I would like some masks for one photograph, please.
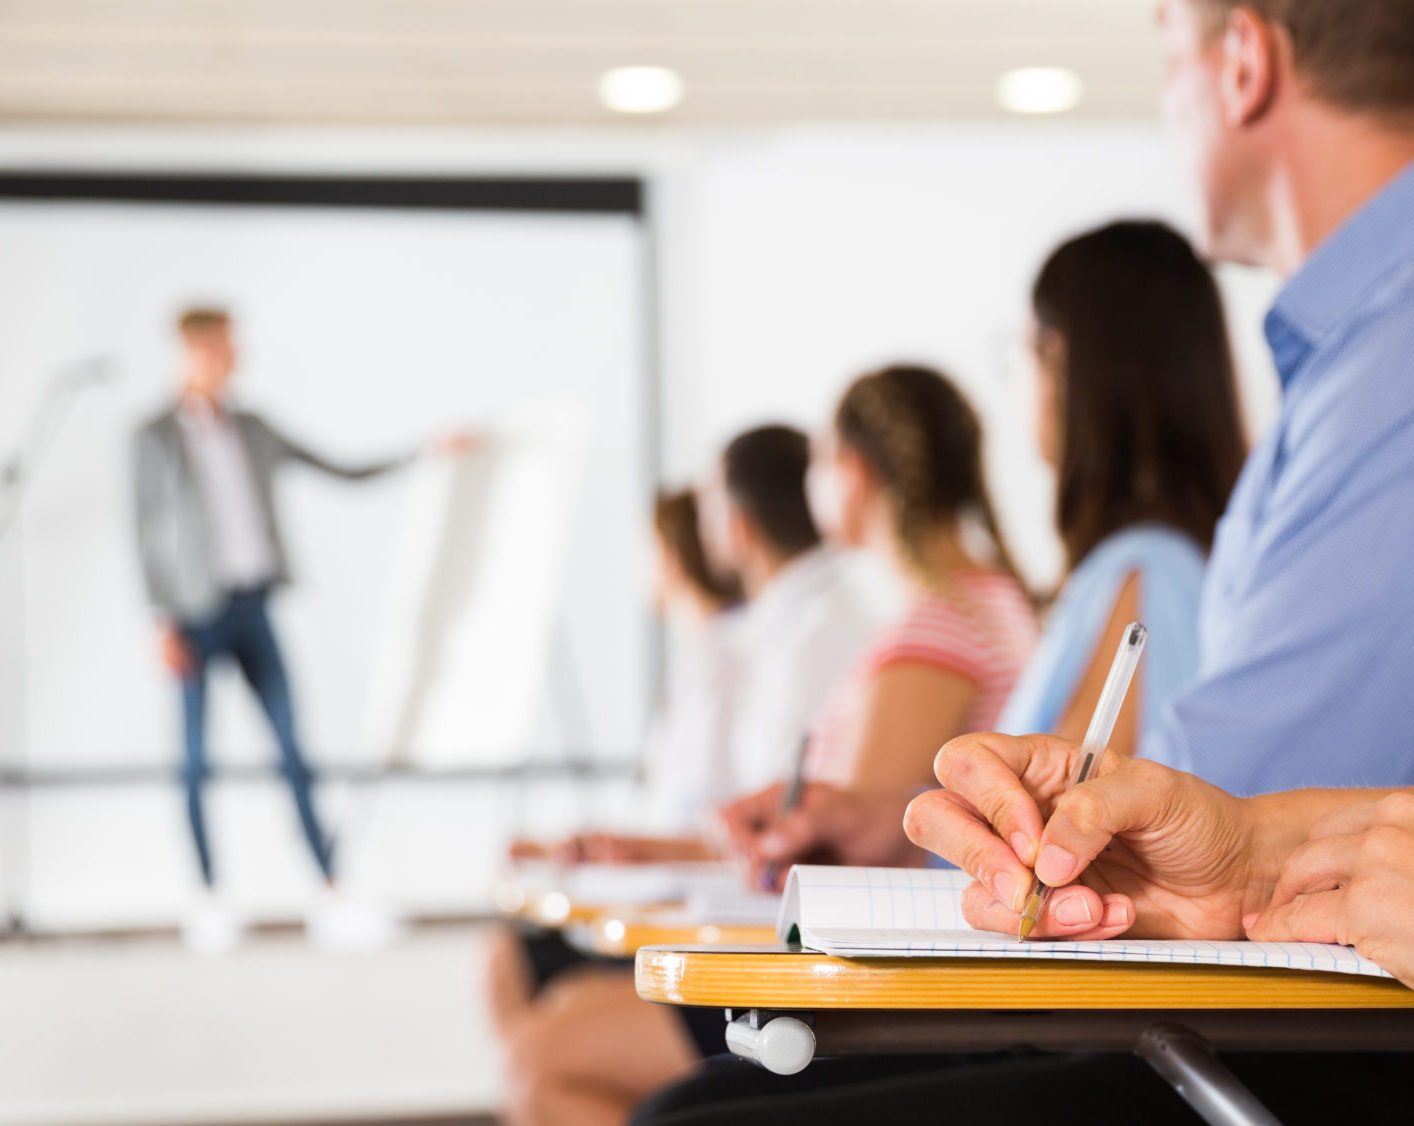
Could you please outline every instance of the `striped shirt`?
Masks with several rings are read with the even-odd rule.
[[[807,754],[805,772],[810,780],[844,784],[851,779],[874,680],[883,669],[905,662],[930,666],[967,680],[976,691],[959,730],[937,732],[937,746],[962,733],[994,729],[1003,707],[1024,668],[1037,639],[1038,628],[1032,607],[1017,580],[1002,572],[971,569],[954,575],[949,593],[933,593],[915,600],[904,617],[878,634],[829,696]]]

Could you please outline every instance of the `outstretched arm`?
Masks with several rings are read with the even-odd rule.
[[[416,450],[395,458],[355,464],[347,464],[331,461],[299,442],[285,435],[262,420],[260,424],[267,432],[270,439],[277,449],[281,460],[293,460],[332,476],[347,480],[365,480],[397,470],[410,464],[417,457]]]

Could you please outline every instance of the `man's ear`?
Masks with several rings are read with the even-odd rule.
[[[1244,128],[1261,119],[1272,106],[1279,90],[1283,52],[1290,53],[1284,32],[1249,8],[1237,8],[1231,15],[1222,39],[1222,74],[1220,95],[1225,123],[1232,129]]]

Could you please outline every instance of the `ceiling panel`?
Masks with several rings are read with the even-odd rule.
[[[586,124],[624,121],[596,103],[597,77],[610,66],[651,63],[673,66],[687,81],[687,97],[678,108],[649,122],[702,124],[837,119],[917,120],[1000,115],[992,90],[1001,72],[1021,65],[1063,65],[1080,72],[1088,93],[1075,114],[1090,117],[1150,117],[1154,110],[1158,73],[1149,0],[397,0],[0,0],[0,120],[31,121]]]

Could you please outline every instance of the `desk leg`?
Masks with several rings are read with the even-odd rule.
[[[1209,1126],[1282,1126],[1279,1122],[1221,1062],[1207,1042],[1195,1033],[1179,1025],[1159,1025],[1151,1028],[1142,1035],[1134,1051],[1165,1079]]]

